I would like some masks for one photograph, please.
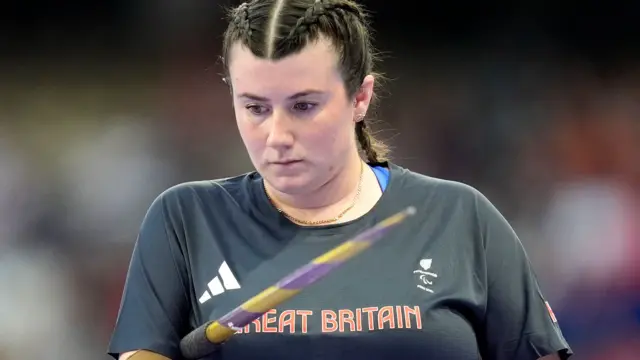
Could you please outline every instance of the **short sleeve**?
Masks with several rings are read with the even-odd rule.
[[[485,316],[480,336],[480,343],[483,358],[493,360],[535,360],[547,355],[559,353],[561,359],[568,359],[572,352],[562,334],[556,319],[548,303],[544,298],[529,260],[519,239],[507,221],[485,197],[478,193],[476,200],[478,221],[485,250],[487,299]]]
[[[175,232],[167,219],[164,196],[162,195],[153,202],[144,219],[133,252],[125,284],[118,316],[107,353],[115,358],[124,352],[142,349],[151,351],[173,359],[180,359],[179,341],[186,331],[189,305],[187,286],[188,277],[186,263],[182,254]]]

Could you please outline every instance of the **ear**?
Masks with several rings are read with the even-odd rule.
[[[372,99],[373,95],[375,79],[373,75],[367,75],[364,79],[358,91],[355,95],[354,105],[355,113],[354,121],[357,122],[362,121],[368,109]]]

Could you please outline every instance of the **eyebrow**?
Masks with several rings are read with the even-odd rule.
[[[306,91],[299,92],[292,95],[287,98],[287,99],[291,100],[310,95],[324,94],[324,92],[319,90],[304,90]],[[256,101],[261,101],[266,102],[270,99],[249,93],[242,93],[237,96],[243,98],[245,98]]]

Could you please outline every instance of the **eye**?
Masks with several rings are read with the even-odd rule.
[[[252,104],[245,106],[245,108],[254,115],[263,115],[267,113],[268,112],[268,108],[264,106],[255,104]]]
[[[307,102],[301,102],[297,103],[293,106],[294,110],[301,112],[307,112],[313,110],[317,105],[318,104]]]

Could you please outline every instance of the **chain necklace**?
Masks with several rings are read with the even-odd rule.
[[[356,193],[352,202],[346,209],[341,212],[336,216],[330,219],[311,221],[304,220],[298,219],[290,215],[283,210],[279,207],[278,207],[265,189],[265,193],[267,197],[276,210],[286,218],[295,223],[312,226],[315,225],[321,225],[330,224],[336,222],[340,219],[350,210],[355,206],[360,196],[361,192],[362,183],[363,175],[363,170],[364,166],[362,160],[361,162],[360,176]]]

